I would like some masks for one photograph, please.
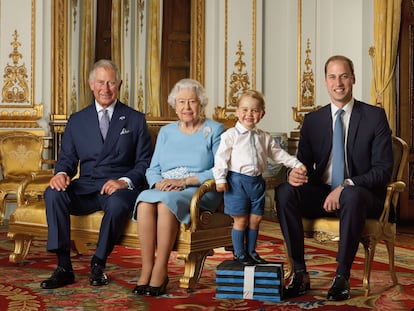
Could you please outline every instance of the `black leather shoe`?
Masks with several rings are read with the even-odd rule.
[[[250,258],[257,264],[265,264],[268,262],[265,259],[261,258],[257,252],[253,252],[249,254]]]
[[[166,289],[169,281],[169,278],[167,277],[161,286],[148,286],[147,289],[146,295],[149,296],[160,296],[165,294],[166,293]]]
[[[90,285],[94,286],[98,286],[107,285],[109,282],[109,280],[107,276],[104,272],[104,267],[100,265],[96,264],[94,264],[91,269],[90,278],[89,277]]]
[[[327,298],[328,300],[332,300],[339,301],[346,300],[350,298],[350,286],[349,282],[344,276],[338,275],[334,277],[334,279],[330,288],[328,291]]]
[[[53,273],[51,277],[41,282],[40,287],[44,289],[52,289],[62,287],[66,285],[73,284],[75,280],[74,274],[72,270],[68,271],[61,267],[59,265]]]
[[[239,255],[240,256],[236,256],[235,255],[234,260],[244,265],[255,265],[255,261],[248,255],[244,252]]]
[[[149,288],[148,284],[143,284],[145,285],[139,285],[135,286],[133,290],[132,291],[133,294],[138,295],[142,295],[146,294],[149,290]]]
[[[300,296],[306,294],[307,291],[310,290],[310,282],[309,273],[304,271],[302,272],[298,272],[294,273],[288,285],[285,289],[284,295],[286,298],[290,298]]]

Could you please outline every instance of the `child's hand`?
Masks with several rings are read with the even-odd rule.
[[[288,182],[293,186],[300,186],[308,182],[308,178],[306,175],[307,171],[306,167],[302,165],[298,168],[293,168],[290,172],[288,178]]]
[[[227,183],[219,183],[221,184],[216,184],[216,188],[217,192],[226,192],[228,191],[228,187]]]
[[[303,173],[305,176],[307,173],[307,169],[305,165],[301,165],[299,168]]]

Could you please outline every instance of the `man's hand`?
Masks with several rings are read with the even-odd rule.
[[[116,191],[120,189],[128,188],[128,184],[126,181],[122,180],[108,180],[103,186],[100,192],[101,195],[105,194],[110,195],[114,193]]]
[[[306,176],[307,172],[307,171],[306,167],[302,165],[298,168],[293,168],[290,172],[288,176],[288,182],[293,186],[300,186],[308,182],[308,177]]]
[[[340,209],[339,200],[340,195],[343,189],[343,187],[342,185],[338,185],[334,190],[332,190],[330,194],[326,197],[323,207],[327,212],[333,212]]]
[[[59,191],[65,191],[67,187],[70,183],[71,181],[70,177],[66,174],[65,173],[61,173],[53,176],[50,181],[49,184],[51,188],[56,190]]]

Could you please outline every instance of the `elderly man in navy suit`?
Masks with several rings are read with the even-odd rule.
[[[309,169],[306,177],[299,169],[292,169],[288,176],[288,181],[279,186],[276,192],[278,217],[287,246],[288,252],[294,263],[294,274],[285,291],[287,297],[293,297],[305,294],[310,288],[310,281],[304,258],[304,236],[301,217],[315,218],[323,216],[339,217],[340,223],[340,241],[336,259],[338,263],[335,277],[326,297],[330,300],[344,300],[350,298],[350,289],[349,280],[351,267],[356,254],[366,218],[378,217],[382,211],[386,190],[386,184],[390,181],[393,165],[392,136],[385,112],[382,108],[372,106],[354,99],[352,91],[355,80],[353,62],[346,57],[338,55],[330,57],[325,64],[325,83],[331,99],[331,103],[305,116],[300,135],[297,158]],[[342,149],[338,154],[342,154],[342,161],[336,162],[335,132],[341,133]],[[341,126],[340,131],[335,131],[334,125],[339,118]]]
[[[144,115],[117,100],[122,81],[117,66],[110,60],[100,60],[94,64],[89,77],[89,84],[95,98],[93,103],[69,118],[63,135],[59,157],[55,167],[55,172],[45,193],[46,211],[48,226],[47,250],[57,254],[58,265],[51,277],[41,282],[40,286],[45,289],[58,288],[75,282],[70,256],[71,241],[70,236],[70,215],[82,215],[104,210],[96,251],[91,260],[90,285],[97,286],[108,284],[108,278],[104,271],[107,259],[116,244],[131,213],[137,195],[147,187],[145,173],[150,161],[151,153],[151,140]],[[80,177],[72,180],[80,167]]]

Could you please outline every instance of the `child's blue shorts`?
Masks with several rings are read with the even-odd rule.
[[[262,216],[264,212],[266,185],[264,178],[261,176],[251,176],[229,171],[227,177],[228,191],[224,193],[224,211],[226,214],[239,216],[244,215],[253,214]]]

